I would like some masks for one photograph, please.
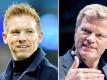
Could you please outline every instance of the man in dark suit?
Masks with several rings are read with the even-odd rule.
[[[40,42],[42,41],[42,33],[40,29],[40,22],[39,17],[37,13],[31,6],[27,4],[22,3],[20,4],[14,4],[10,6],[7,10],[5,14],[4,21],[4,28],[3,37],[4,43],[8,45],[10,49],[12,56],[12,58],[3,74],[0,77],[3,80],[57,80],[58,78],[57,68],[53,65],[45,58],[45,54],[42,49],[41,49],[38,47]]]
[[[88,5],[81,10],[77,18],[75,33],[74,40],[75,38],[75,50],[69,50],[64,56],[60,57],[59,62],[59,80],[107,80],[107,65],[103,59],[101,57],[107,47],[107,7],[99,4],[90,4],[92,5]]]

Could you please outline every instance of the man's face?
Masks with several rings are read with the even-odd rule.
[[[3,32],[3,38],[5,43],[8,44],[8,45],[10,49],[14,60],[18,61],[19,60],[23,60],[30,57],[37,49],[39,44],[41,41],[42,37],[42,33],[38,30],[37,29],[37,24],[33,18],[31,16],[27,15],[22,15],[20,16],[14,16],[8,19],[7,24],[7,33]]]
[[[97,19],[84,17],[81,24],[75,31],[75,42],[76,52],[81,56],[84,61],[90,61],[99,60],[99,59],[107,47],[107,19]]]

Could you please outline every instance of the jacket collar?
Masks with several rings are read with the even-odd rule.
[[[101,68],[100,68],[104,74],[106,79],[107,79],[107,64],[101,57],[99,65]]]
[[[36,52],[37,56],[36,54],[35,58],[31,64],[27,69],[26,72],[30,72],[36,70],[37,66],[42,62],[44,58],[42,58],[46,55],[45,54],[42,49],[39,48],[37,54]],[[35,66],[35,67],[34,68],[34,66]]]
[[[74,61],[74,58],[72,54],[71,55],[71,50],[70,50],[61,58],[61,62],[64,69],[63,69],[65,74],[67,74],[67,73]]]
[[[73,57],[72,52],[71,50],[67,50],[69,51],[63,56],[62,60],[62,64],[64,67],[69,69],[70,68],[72,63],[73,63],[74,59],[74,55]]]
[[[20,80],[24,77],[27,72],[31,72],[36,70],[37,66],[43,61],[45,54],[42,49],[38,48],[37,50],[38,50],[36,53],[35,57],[33,61],[28,68],[24,71],[19,79]],[[11,60],[8,65],[5,72],[4,73],[2,77],[3,80],[9,80],[11,77],[11,75],[13,71],[13,67],[12,60]]]

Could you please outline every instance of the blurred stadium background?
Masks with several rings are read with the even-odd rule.
[[[24,2],[25,3],[29,3],[39,14],[41,21],[41,27],[43,34],[43,40],[41,44],[40,45],[41,48],[45,51],[47,55],[46,56],[50,61],[53,64],[57,66],[58,59],[57,55],[58,57],[58,1],[56,0],[0,0],[0,73],[4,70],[8,62],[11,58],[11,55],[7,45],[6,46],[3,42],[2,36],[3,26],[3,22],[4,16],[3,18],[6,8],[7,10],[8,6],[14,3],[20,3]]]

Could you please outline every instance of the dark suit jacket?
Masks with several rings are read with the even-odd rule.
[[[65,75],[66,77],[67,73],[74,61],[74,55],[73,57],[72,53],[70,49],[67,53],[59,58],[59,80],[65,80]],[[105,80],[107,80],[107,64],[101,59],[99,64],[101,65],[101,70],[105,76]],[[79,68],[84,68],[84,66],[83,65],[79,65]],[[82,63],[81,61],[80,63]]]
[[[36,52],[37,56],[36,54],[35,58],[28,68],[25,70],[19,78],[18,80],[58,80],[58,75],[57,68],[50,63],[44,56],[44,53],[40,48],[37,54]],[[2,80],[11,80],[12,72],[13,72],[12,61],[10,61],[8,65],[6,70],[0,77]]]

